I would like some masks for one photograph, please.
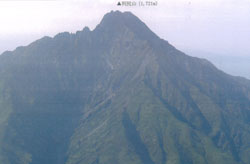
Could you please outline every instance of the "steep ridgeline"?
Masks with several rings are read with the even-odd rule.
[[[117,11],[106,14],[100,24],[91,32],[87,27],[75,34],[61,33],[52,38],[45,37],[25,47],[20,47],[12,52],[6,52],[0,56],[0,164],[250,164],[250,81],[241,78],[228,75],[219,70],[206,60],[188,56],[176,49],[166,41],[159,38],[142,22],[135,16],[128,12],[121,13]]]

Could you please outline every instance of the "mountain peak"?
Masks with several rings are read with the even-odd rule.
[[[150,40],[157,38],[159,38],[155,33],[150,30],[144,22],[143,22],[136,16],[130,12],[123,12],[116,10],[118,11],[112,11],[104,15],[104,16],[101,22],[96,28],[96,30],[98,30],[112,33],[119,32],[124,29],[124,27],[128,28],[131,31],[136,34],[139,38],[143,39]]]
[[[122,12],[118,10],[114,11],[113,10],[105,14],[102,20],[102,22],[113,20],[112,21],[116,20],[114,21],[121,21],[125,19],[127,20],[131,19],[129,20],[133,20],[137,19],[137,21],[140,21],[139,18],[138,18],[130,12],[127,11],[123,12]]]
[[[120,25],[128,25],[130,23],[134,23],[139,24],[144,23],[140,21],[139,18],[138,18],[130,12],[123,12],[116,10],[118,11],[113,11],[112,9],[112,11],[104,15],[104,16],[99,26],[103,27],[104,26],[114,26],[116,27]]]

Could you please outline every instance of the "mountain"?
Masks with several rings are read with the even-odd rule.
[[[104,16],[100,24],[91,32],[88,27],[73,34],[67,32],[58,34],[54,38],[46,37],[36,41],[25,47],[18,47],[15,51],[3,53],[0,58],[0,164],[164,164],[250,164],[250,81],[243,78],[231,76],[219,70],[207,60],[188,56],[152,32],[146,25],[130,12],[111,11]]]

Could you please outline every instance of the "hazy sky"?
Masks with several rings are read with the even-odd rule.
[[[104,14],[112,10],[131,11],[147,24],[156,34],[165,39],[178,48],[185,50],[201,51],[225,55],[240,56],[250,56],[250,0],[158,0],[158,7],[124,7],[116,6],[118,0],[78,0],[74,1],[70,0],[18,0],[0,0],[0,53],[6,50],[12,50],[18,46],[22,45],[26,45],[37,39],[45,35],[49,36],[53,36],[60,32],[68,31],[73,33],[84,28],[84,26],[89,26],[92,30],[99,23]]]

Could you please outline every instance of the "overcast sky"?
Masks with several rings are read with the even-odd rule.
[[[40,38],[45,35],[49,36],[53,36],[60,32],[68,31],[73,33],[87,25],[92,30],[100,21],[104,14],[112,10],[131,11],[143,21],[158,35],[168,41],[176,47],[182,50],[201,52],[210,52],[216,54],[235,56],[250,56],[250,0],[158,0],[158,6],[154,7],[124,7],[116,6],[118,0],[46,0],[0,0],[0,53],[6,50],[12,50],[19,46],[28,44],[35,40]]]

